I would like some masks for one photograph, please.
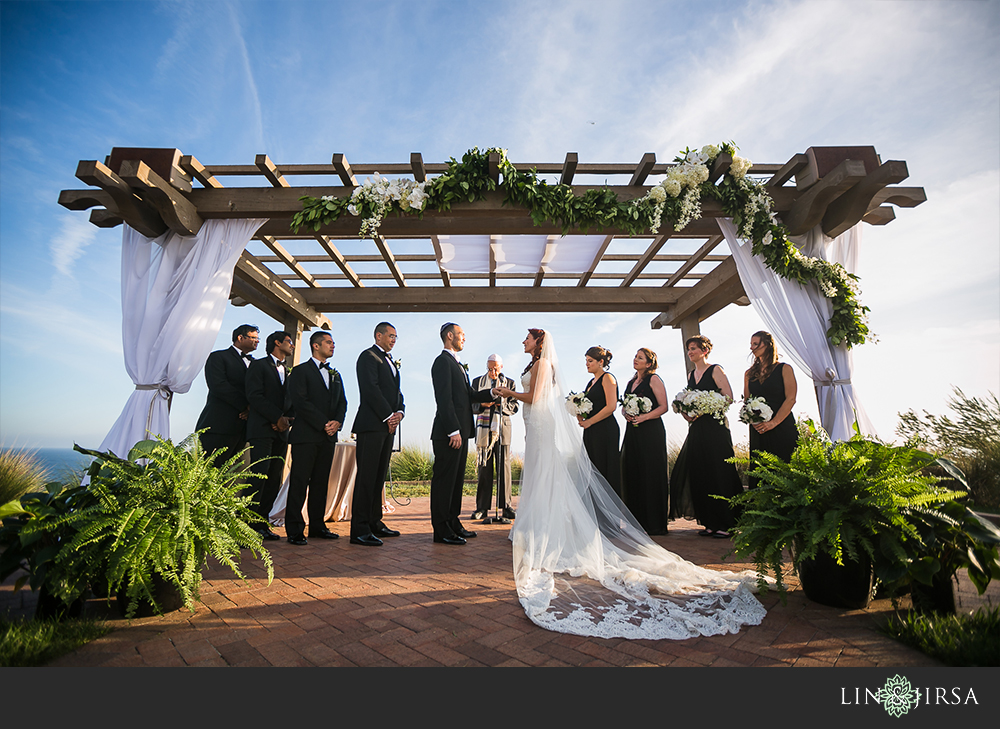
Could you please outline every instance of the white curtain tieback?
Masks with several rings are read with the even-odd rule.
[[[142,385],[138,384],[134,386],[136,390],[155,391],[167,401],[168,409],[168,414],[172,403],[172,392],[168,386],[164,384],[150,385]],[[154,396],[150,403],[147,419],[146,428],[146,434],[149,434],[151,427],[152,415],[156,397]]]
[[[835,370],[831,368],[827,368],[824,373],[827,379],[812,378],[815,385],[820,386],[827,386],[846,385],[851,384],[851,378],[837,379],[837,374]]]

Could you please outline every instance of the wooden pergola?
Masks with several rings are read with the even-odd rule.
[[[504,240],[519,236],[547,236],[547,246],[557,244],[563,232],[555,225],[535,225],[527,209],[502,205],[502,187],[481,202],[454,205],[450,211],[385,218],[375,240],[359,238],[360,218],[347,215],[317,230],[291,231],[290,219],[301,207],[300,196],[349,196],[367,175],[404,176],[420,181],[447,170],[445,163],[425,163],[420,153],[412,153],[408,163],[350,164],[344,154],[333,154],[330,164],[275,164],[266,154],[257,155],[253,164],[207,166],[176,149],[114,148],[104,161],[81,161],[75,176],[91,188],[61,191],[59,203],[70,210],[91,209],[90,221],[99,228],[126,224],[153,238],[169,231],[195,235],[205,220],[217,218],[269,218],[256,235],[268,253],[255,256],[245,249],[235,271],[230,299],[236,306],[251,304],[301,337],[302,329],[331,327],[326,313],[351,312],[450,311],[652,312],[652,328],[680,328],[685,338],[699,331],[699,323],[730,304],[748,305],[732,256],[713,253],[723,240],[715,218],[724,214],[715,201],[702,200],[702,217],[678,232],[667,226],[656,235],[632,237],[620,230],[607,229],[589,265],[574,273],[553,273],[542,261],[537,271],[513,273],[498,271],[496,251]],[[894,220],[894,207],[914,207],[926,199],[923,188],[897,186],[909,175],[904,161],[881,161],[874,147],[812,147],[782,163],[753,165],[749,173],[765,182],[774,200],[774,209],[793,236],[821,225],[826,235],[837,236],[860,221],[881,226]],[[636,163],[585,163],[569,152],[561,163],[514,163],[518,169],[536,169],[540,176],[571,186],[577,195],[592,187],[610,187],[622,201],[642,197],[669,167],[649,152]],[[472,273],[449,272],[443,265],[442,243],[450,236],[484,236],[489,249],[489,271]],[[712,167],[711,180],[721,178],[732,158],[721,154]],[[490,171],[499,180],[499,156],[493,155]],[[290,178],[307,180],[305,185],[291,185]]]

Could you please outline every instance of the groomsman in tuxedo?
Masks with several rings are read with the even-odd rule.
[[[472,388],[467,372],[467,365],[460,363],[459,354],[464,348],[465,336],[461,327],[454,323],[446,323],[439,332],[445,349],[434,361],[431,371],[436,407],[431,436],[434,456],[430,501],[434,542],[460,546],[477,534],[463,528],[459,520],[465,467],[468,453],[468,439],[474,435],[472,402],[487,403],[495,399],[489,390],[482,391]]]
[[[246,446],[246,425],[249,412],[245,386],[247,369],[253,359],[250,353],[257,348],[259,341],[258,328],[245,323],[233,331],[231,348],[211,352],[204,367],[208,391],[207,400],[196,426],[196,430],[209,429],[200,436],[203,450],[210,453],[215,452],[215,465],[219,467]]]
[[[360,404],[352,430],[356,436],[357,471],[353,495],[350,543],[368,546],[382,546],[382,538],[399,536],[400,532],[388,528],[382,520],[382,494],[396,430],[404,416],[404,402],[400,387],[399,362],[394,362],[390,354],[397,340],[396,330],[389,322],[380,322],[374,330],[375,344],[360,354],[356,367],[360,399]]]
[[[476,418],[476,436],[478,479],[476,510],[472,515],[472,519],[479,520],[489,517],[493,496],[493,486],[497,484],[497,507],[502,513],[502,519],[515,519],[515,512],[512,506],[512,483],[509,453],[511,441],[511,416],[519,410],[516,398],[501,398],[499,402],[488,405],[473,403],[472,408]],[[502,386],[513,390],[515,386],[514,380],[501,374],[503,362],[499,354],[491,354],[487,361],[487,373],[473,380],[472,387],[477,390],[491,390]]]
[[[289,436],[291,447],[292,461],[285,517],[286,534],[288,543],[299,546],[307,544],[302,509],[308,493],[309,538],[336,539],[340,537],[325,526],[325,515],[330,471],[338,435],[346,416],[347,402],[342,379],[337,371],[331,368],[328,360],[333,356],[335,344],[327,331],[317,331],[309,338],[312,357],[294,368],[288,377],[289,400],[295,417]]]
[[[246,395],[249,406],[247,425],[247,436],[251,449],[251,460],[263,478],[252,480],[246,491],[253,499],[252,509],[265,521],[254,525],[264,540],[279,540],[279,536],[270,530],[267,520],[281,485],[288,444],[290,421],[288,413],[285,360],[293,351],[292,335],[284,331],[277,331],[267,336],[265,350],[268,356],[252,361],[246,373]]]

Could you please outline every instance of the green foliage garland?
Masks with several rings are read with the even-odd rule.
[[[475,203],[499,187],[489,174],[489,154],[499,154],[499,171],[505,193],[503,204],[527,208],[535,224],[554,223],[564,231],[617,228],[631,235],[657,234],[664,221],[678,231],[701,216],[701,199],[717,199],[727,215],[732,217],[741,237],[752,240],[752,250],[774,274],[803,285],[814,282],[833,307],[826,336],[835,345],[855,346],[873,338],[867,323],[868,307],[860,305],[857,278],[838,264],[803,255],[789,240],[787,231],[772,211],[773,201],[763,184],[747,176],[751,162],[737,155],[733,141],[696,150],[684,149],[663,180],[641,198],[621,202],[611,188],[591,189],[577,196],[571,186],[540,181],[535,170],[521,171],[508,161],[505,149],[475,147],[464,154],[460,162],[450,157],[447,172],[424,183],[386,179],[377,175],[354,189],[350,198],[302,196],[303,209],[292,216],[291,229],[296,232],[305,227],[317,230],[348,213],[362,217],[361,237],[375,237],[382,219],[389,214],[422,214],[427,208],[446,212],[454,203]],[[728,155],[732,160],[717,182],[709,181],[709,166],[721,155]]]

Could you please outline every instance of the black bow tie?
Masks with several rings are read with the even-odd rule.
[[[326,362],[319,364],[319,368],[322,369],[330,370],[331,369],[330,364]]]
[[[240,356],[248,361],[253,361],[253,357],[248,353],[244,353],[240,355]]]

